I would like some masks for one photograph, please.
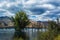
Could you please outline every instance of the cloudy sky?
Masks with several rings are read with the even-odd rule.
[[[0,16],[14,16],[16,12],[21,11],[19,10],[24,10],[27,14],[28,16],[29,14],[29,19],[31,19],[37,21],[43,21],[52,20],[56,20],[57,17],[60,17],[60,0],[0,0]]]

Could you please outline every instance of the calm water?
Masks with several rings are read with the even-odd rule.
[[[0,29],[0,40],[12,40],[12,39],[14,35],[15,30],[13,28],[11,29]],[[24,31],[25,31],[28,36],[29,34],[29,40],[33,40],[33,38],[37,37],[37,29],[33,29],[33,32],[32,29],[24,29]],[[43,30],[41,31],[45,31],[45,29],[42,29]],[[39,30],[40,32],[41,30],[41,29]],[[22,31],[23,31],[23,30],[22,29]]]

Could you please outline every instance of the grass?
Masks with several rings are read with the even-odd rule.
[[[60,40],[60,34],[54,39],[55,40]]]
[[[14,40],[24,40],[21,38],[14,38]]]

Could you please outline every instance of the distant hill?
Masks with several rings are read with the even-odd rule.
[[[2,16],[1,15],[0,20],[4,20],[7,19],[11,20],[11,18],[7,16]]]
[[[48,21],[34,21],[30,20],[31,23],[29,23],[31,24],[26,27],[33,27],[37,28],[40,27],[40,28],[44,27],[48,27]],[[34,25],[35,25],[35,26],[34,27]]]
[[[7,16],[1,16],[0,19],[0,27],[3,26],[13,26],[13,23],[11,18]]]
[[[48,21],[38,21],[36,22],[41,23],[45,25],[46,26],[48,26]]]

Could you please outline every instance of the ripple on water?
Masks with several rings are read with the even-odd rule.
[[[13,29],[0,29],[0,40],[12,40],[12,38],[14,34],[15,30]]]

